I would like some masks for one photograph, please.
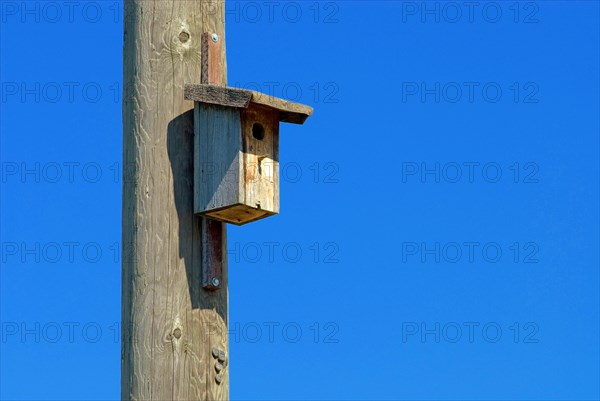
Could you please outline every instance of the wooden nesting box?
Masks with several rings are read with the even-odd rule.
[[[241,225],[279,213],[279,122],[302,124],[312,113],[312,108],[253,91],[203,84],[187,84],[185,88],[185,99],[195,101],[194,120],[194,212],[219,221]]]

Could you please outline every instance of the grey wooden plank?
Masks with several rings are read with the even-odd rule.
[[[271,96],[255,91],[204,84],[185,84],[184,95],[186,99],[198,102],[238,108],[247,108],[250,103],[254,103],[278,110],[280,112],[279,117],[279,121],[299,124],[303,124],[306,120],[313,112],[312,108],[302,104]]]
[[[203,213],[208,210],[217,209],[234,204],[240,201],[241,151],[242,147],[241,140],[240,113],[237,109],[210,104],[196,103],[197,124],[195,131],[196,151],[195,162],[195,213]]]
[[[186,84],[184,88],[184,95],[187,100],[230,107],[245,108],[247,107],[252,97],[252,92],[240,89],[223,87],[209,84]]]

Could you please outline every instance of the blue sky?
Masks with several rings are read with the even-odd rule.
[[[226,24],[229,85],[258,90],[311,105],[316,111],[304,126],[283,125],[281,131],[281,214],[243,227],[229,227],[231,398],[241,400],[269,399],[590,400],[599,398],[599,15],[598,2],[401,2],[228,2]],[[103,400],[119,398],[120,351],[119,336],[120,309],[122,17],[121,2],[5,2],[0,5],[1,157],[0,398],[8,400]]]

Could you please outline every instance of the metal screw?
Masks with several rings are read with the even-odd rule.
[[[212,41],[216,43],[216,41],[217,43],[219,38],[218,35],[216,33],[213,33],[211,36]]]
[[[221,374],[217,374],[215,378],[215,380],[217,384],[221,384],[222,380],[222,376]]]
[[[218,287],[220,284],[220,280],[216,277],[212,279],[212,285],[216,287]]]
[[[219,351],[218,357],[218,361],[222,363],[225,362],[226,358],[226,355],[224,351]]]
[[[215,365],[215,369],[217,373],[221,372],[223,370],[224,366],[220,363],[217,362]]]
[[[219,349],[215,347],[216,348],[212,348],[212,354],[213,358],[218,358],[220,351]]]
[[[174,337],[177,339],[179,339],[181,336],[181,330],[180,328],[176,328],[173,333]]]

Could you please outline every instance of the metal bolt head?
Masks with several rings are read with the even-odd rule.
[[[217,384],[221,384],[223,378],[221,374],[217,374],[215,378],[215,380]]]
[[[173,336],[177,339],[179,339],[180,338],[182,333],[180,328],[176,328],[173,332]]]
[[[218,287],[220,284],[220,280],[216,277],[211,280],[213,286]]]
[[[224,351],[219,351],[218,357],[217,357],[219,362],[224,363],[226,359],[226,355]]]
[[[220,373],[222,371],[224,367],[221,363],[217,362],[215,365],[215,369],[217,373]]]
[[[212,41],[216,43],[216,41],[217,43],[219,38],[218,35],[216,33],[213,33],[211,36]]]

